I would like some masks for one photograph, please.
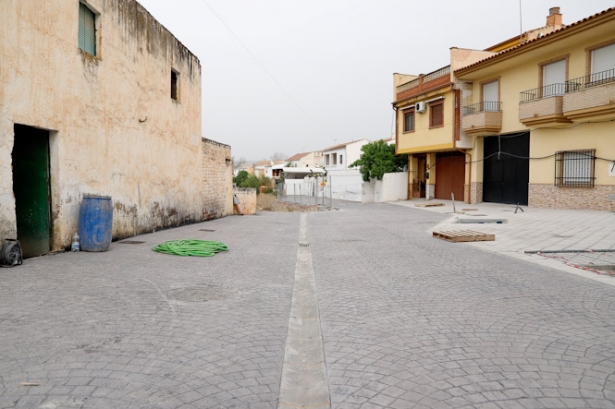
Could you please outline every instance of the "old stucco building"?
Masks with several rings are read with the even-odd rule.
[[[204,147],[201,137],[201,68],[199,60],[135,0],[57,0],[37,1],[3,0],[0,16],[0,219],[0,240],[18,237],[29,256],[68,246],[72,235],[78,228],[80,203],[84,194],[111,196],[113,205],[113,239],[202,220],[211,216],[203,197]],[[225,174],[231,148],[222,162]],[[216,216],[222,216],[225,210],[216,210]],[[230,185],[220,190],[231,192]]]
[[[203,152],[202,159],[202,183],[201,192],[203,203],[203,216],[204,220],[209,220],[225,216],[233,213],[233,174],[231,154],[231,147],[227,145],[211,140],[203,138],[202,143]]]

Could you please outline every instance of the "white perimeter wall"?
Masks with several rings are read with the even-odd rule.
[[[324,193],[325,197],[329,198],[352,201],[367,203],[372,202],[386,202],[403,200],[407,200],[408,188],[408,172],[392,173],[385,174],[382,181],[373,180],[370,182],[364,182],[359,171],[355,169],[347,170],[329,171],[327,177],[327,184],[324,188]],[[320,186],[321,178],[306,178],[304,179],[289,179],[285,180],[285,194],[289,197],[294,195],[299,196],[322,196],[323,187]]]
[[[363,182],[362,203],[376,202],[386,202],[403,200],[407,200],[408,188],[408,172],[401,172],[399,173],[389,173],[384,175],[382,181],[374,180],[367,182]]]
[[[350,169],[348,170],[332,170],[328,172],[328,183],[333,199],[337,199],[360,202],[362,201],[363,182],[361,174],[358,169]]]

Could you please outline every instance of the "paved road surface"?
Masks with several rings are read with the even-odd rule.
[[[615,408],[615,287],[464,244],[454,244],[432,238],[426,231],[446,219],[447,215],[388,204],[342,204],[334,211],[307,214],[304,228],[299,213],[265,213],[250,217],[232,217],[131,238],[144,244],[113,244],[108,253],[70,253],[27,260],[23,266],[0,270],[0,408],[277,408],[279,395],[289,396],[302,386],[282,383],[293,296],[293,288],[301,257],[310,256],[320,327],[330,402],[317,407],[350,408]],[[183,258],[154,253],[149,249],[164,240],[192,238],[224,241],[231,250],[211,258]]]

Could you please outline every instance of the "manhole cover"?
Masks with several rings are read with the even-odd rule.
[[[175,289],[168,292],[168,297],[174,300],[182,302],[201,302],[223,300],[234,298],[238,295],[234,290],[227,289],[220,287],[208,286],[210,287],[196,287]]]

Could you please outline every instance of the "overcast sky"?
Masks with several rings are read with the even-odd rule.
[[[390,138],[392,131],[393,73],[415,74],[428,73],[449,64],[449,47],[481,49],[518,35],[522,26],[524,31],[545,25],[549,7],[560,6],[564,24],[570,24],[613,6],[613,0],[520,0],[499,0],[442,0],[436,1],[394,0],[137,0],[200,59],[202,71],[203,136],[231,146],[233,156],[253,161],[268,159],[278,151],[289,157],[297,153],[323,149],[336,144],[366,138],[373,140]]]

